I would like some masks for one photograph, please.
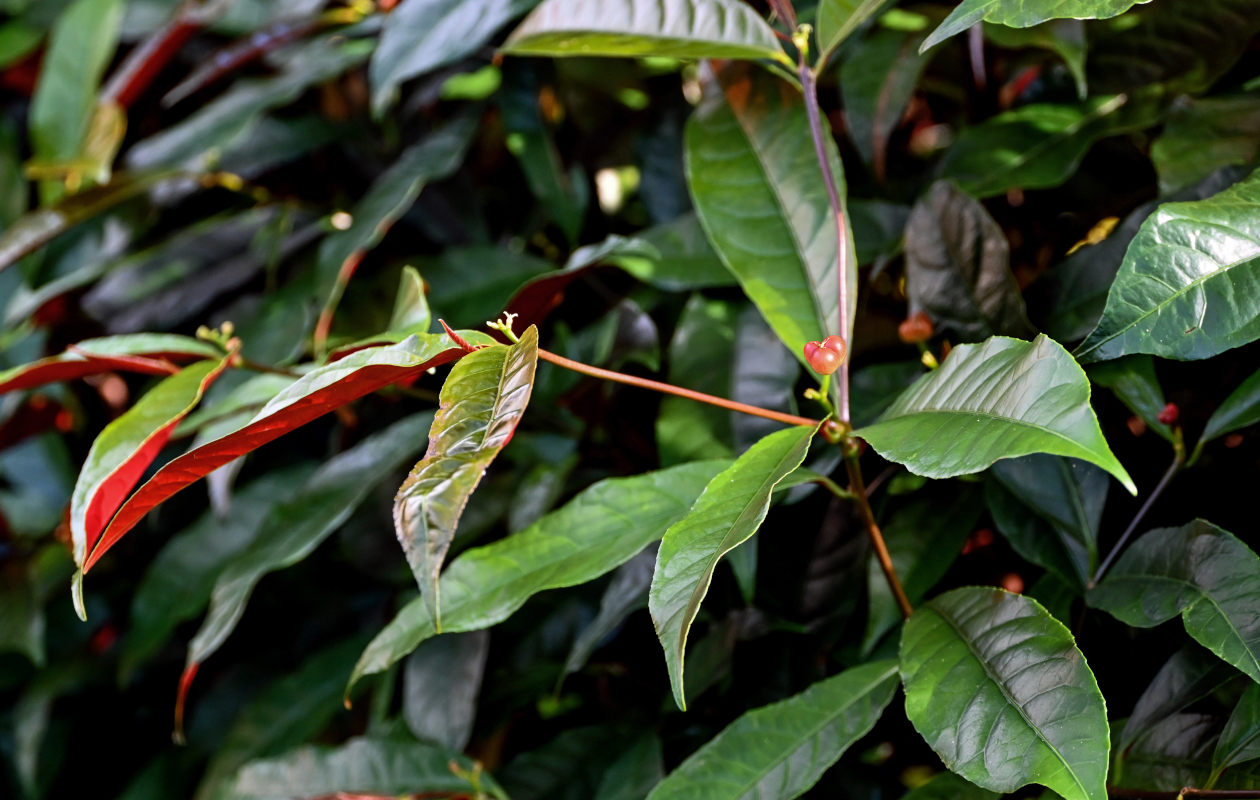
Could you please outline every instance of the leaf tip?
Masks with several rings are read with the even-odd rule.
[[[81,621],[86,622],[87,618],[83,592],[83,587],[84,571],[80,569],[75,572],[72,579],[71,588],[72,601],[76,614]]]

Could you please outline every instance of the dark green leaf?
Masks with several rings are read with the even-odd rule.
[[[1245,691],[1232,712],[1221,734],[1212,757],[1213,775],[1217,776],[1229,767],[1251,760],[1260,758],[1260,685],[1252,683]]]
[[[1146,534],[1126,550],[1101,583],[1088,594],[1089,603],[1136,627],[1152,627],[1181,614],[1187,633],[1218,656],[1260,682],[1260,617],[1253,613],[1260,594],[1260,559],[1248,546],[1229,533],[1200,519],[1181,527],[1157,529]]]
[[[998,795],[981,788],[950,772],[945,772],[937,775],[927,782],[902,796],[901,800],[998,800]]]
[[[1170,442],[1174,440],[1172,428],[1158,419],[1166,404],[1162,390],[1155,372],[1153,359],[1148,356],[1133,356],[1091,366],[1086,372],[1093,382],[1112,390],[1128,409],[1141,418],[1149,428]]]
[[[700,221],[721,258],[785,344],[803,362],[803,344],[837,332],[849,340],[851,331],[840,331],[835,228],[813,150],[801,144],[810,140],[807,116],[799,95],[786,84],[749,70],[728,68],[719,75],[720,91],[711,91],[688,123],[685,138],[688,182]],[[856,297],[856,273],[851,236],[847,240],[849,322],[852,326]],[[842,168],[834,150],[828,150],[841,199],[845,194]]]
[[[1151,158],[1158,172],[1161,194],[1169,194],[1197,184],[1220,167],[1252,163],[1260,152],[1260,98],[1250,95],[1231,96],[1199,99],[1181,96],[1173,105],[1162,133],[1151,145]]]
[[[820,52],[818,63],[822,63],[828,55],[832,52],[860,26],[883,6],[888,0],[821,0],[816,11],[816,29]]]
[[[917,46],[922,39],[922,34],[880,28],[863,39],[846,59],[840,74],[846,122],[850,137],[867,164],[871,165],[875,176],[882,182],[886,177],[888,139],[901,120],[927,61],[918,51]],[[855,0],[833,0],[832,4],[853,4]],[[867,0],[863,5],[877,5],[880,0]],[[824,3],[819,10],[820,16],[828,4]],[[860,233],[854,237],[859,243],[863,240]]]
[[[1113,784],[1120,787],[1178,792],[1184,786],[1203,786],[1209,774],[1211,754],[1216,743],[1219,720],[1213,716],[1191,713],[1183,713],[1169,716],[1147,728],[1127,750],[1119,753],[1113,771]]]
[[[1133,353],[1147,353],[1175,359],[1203,359],[1251,341],[1260,334],[1260,200],[1260,171],[1218,194],[1200,201],[1164,204],[1147,219],[1131,243],[1111,289],[1101,321],[1077,351],[1082,362],[1106,360]]]
[[[901,673],[905,688],[907,717],[950,769],[984,788],[1006,793],[1031,783],[1040,783],[1070,800],[1106,800],[1109,736],[1103,697],[1069,631],[1033,600],[992,588],[966,587],[947,593],[918,608],[902,630]]]
[[[1010,266],[1010,250],[1003,231],[979,202],[948,182],[938,181],[910,212],[905,234],[906,288],[910,313],[926,311],[939,330],[954,334],[964,342],[980,341],[994,334],[1028,336],[1034,333],[1025,315],[1024,304]]]
[[[531,279],[555,270],[553,264],[530,255],[487,246],[447,248],[438,256],[416,260],[416,265],[430,286],[429,300],[435,316],[453,324],[457,321],[470,327],[480,327],[485,321],[497,318],[516,289]],[[466,279],[471,274],[478,276],[476,282]]]
[[[936,479],[977,472],[999,460],[1038,452],[1082,458],[1110,472],[1133,493],[1137,493],[1130,477],[1109,450],[1089,402],[1089,385],[1083,371],[1061,346],[1041,334],[1033,343],[996,336],[982,344],[957,346],[938,369],[919,379],[874,423],[854,432],[887,458],[905,465],[912,472]]]
[[[635,240],[651,246],[656,251],[653,255],[640,248],[632,252],[618,252],[610,255],[608,260],[640,280],[663,289],[679,291],[709,287],[733,285],[735,280],[710,245],[695,214],[689,212],[672,221],[643,230]]]
[[[897,687],[896,663],[890,660],[861,665],[817,683],[805,691],[788,699],[746,712],[688,758],[650,793],[648,800],[754,800],[759,797],[786,800],[803,795],[850,746],[874,726]]]
[[[1016,49],[1035,47],[1052,51],[1061,57],[1075,81],[1078,95],[1083,100],[1087,94],[1087,85],[1085,71],[1086,50],[1085,27],[1080,21],[1073,19],[1059,19],[1030,27],[1022,28],[1007,27],[1003,25],[984,24],[984,37],[1003,48]]]
[[[869,365],[853,372],[851,380],[851,402],[854,425],[859,427],[873,422],[910,386],[924,374],[924,367],[920,361],[906,361]]]
[[[1222,662],[1212,654],[1196,644],[1188,643],[1180,649],[1163,665],[1142,694],[1124,725],[1116,745],[1116,750],[1121,753],[1158,723],[1213,694],[1224,685],[1242,677],[1237,671]]]
[[[605,766],[628,739],[628,731],[617,725],[603,724],[565,730],[542,746],[519,755],[499,772],[499,777],[513,800],[587,800],[597,788]]]
[[[1206,442],[1238,429],[1249,426],[1260,420],[1260,371],[1247,378],[1225,399],[1208,420],[1201,437],[1201,442]]]
[[[456,363],[444,384],[424,459],[417,463],[399,489],[394,502],[395,531],[422,592],[438,633],[442,628],[438,577],[464,508],[489,465],[510,440],[530,400],[538,354],[538,330],[532,326],[521,335],[519,342],[510,346],[489,346],[467,354]]]
[[[798,410],[795,397],[794,386],[800,373],[800,364],[785,347],[753,306],[744,306],[736,316],[733,356],[730,372],[731,390],[729,398],[755,406],[795,414]],[[736,452],[741,452],[767,435],[779,429],[779,423],[747,414],[731,413],[731,422]]]
[[[687,636],[721,558],[753,535],[767,516],[772,493],[778,483],[803,462],[816,429],[799,426],[766,436],[710,482],[687,515],[671,526],[662,539],[649,598],[649,607],[663,648],[676,702],[685,711],[683,672]]]
[[[476,630],[501,622],[517,610],[531,596],[544,590],[585,583],[616,568],[661,536],[672,523],[684,516],[710,479],[730,462],[695,462],[627,478],[608,479],[595,484],[524,531],[497,542],[465,552],[453,561],[441,578],[444,602],[444,629],[454,632]],[[392,622],[367,646],[350,680],[351,686],[364,676],[383,671],[437,632],[421,597],[403,607]]]
[[[544,0],[510,36],[503,47],[507,52],[525,55],[572,56],[663,56],[677,58],[784,58],[771,28],[752,8],[738,0],[605,0],[595,3],[584,0]]]
[[[647,593],[651,583],[656,559],[655,548],[649,547],[616,570],[603,594],[597,615],[575,640],[566,659],[564,670],[565,675],[575,672],[585,665],[590,656],[605,638],[621,625],[632,612],[647,607]]]
[[[668,382],[684,387],[730,397],[732,377],[731,373],[735,350],[735,307],[726,301],[707,298],[694,293],[684,308],[669,347]],[[661,401],[656,423],[656,437],[661,463],[666,466],[700,458],[727,458],[733,456],[733,415],[726,410],[680,397],[666,396]]]
[[[439,744],[456,753],[464,749],[471,735],[477,707],[477,700],[489,650],[490,635],[486,630],[438,637],[426,642],[408,657],[404,666],[403,715],[408,727],[417,738]]]
[[[225,563],[214,584],[208,613],[199,630],[189,645],[187,661],[190,666],[201,663],[219,648],[235,628],[257,583],[267,573],[288,567],[302,560],[349,518],[378,482],[394,474],[414,457],[432,420],[432,415],[427,412],[407,417],[328,460],[294,493],[275,506],[267,515],[253,542]]]
[[[643,800],[665,775],[661,743],[658,736],[653,733],[642,736],[632,743],[605,772],[595,796],[595,800]]]
[[[923,44],[921,49],[925,50],[983,21],[1019,28],[1029,27],[1053,19],[1065,18],[1086,19],[1101,19],[1119,15],[1134,5],[1151,0],[964,0],[931,35]]]

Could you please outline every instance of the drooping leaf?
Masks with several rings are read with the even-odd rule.
[[[859,27],[885,4],[886,0],[821,0],[816,11],[815,27],[820,49],[819,64]]]
[[[438,577],[465,505],[492,461],[509,441],[526,409],[532,390],[538,350],[538,330],[532,326],[521,335],[519,342],[509,346],[491,346],[467,354],[454,366],[444,384],[424,458],[416,464],[394,498],[394,518],[396,533],[419,585],[437,629],[441,633],[440,588]]]
[[[1089,603],[1136,627],[1152,627],[1180,615],[1189,636],[1260,683],[1260,618],[1253,612],[1260,593],[1260,558],[1245,544],[1231,534],[1207,522],[1198,520],[1178,528],[1155,529],[1142,536],[1118,559],[1103,581],[1087,595]]]
[[[835,332],[849,340],[851,331],[840,331],[835,227],[813,150],[801,144],[811,141],[807,116],[798,94],[784,83],[741,67],[722,70],[714,87],[688,122],[685,138],[688,183],[700,222],[721,258],[791,352],[804,362],[803,345]],[[844,242],[848,252],[848,320],[851,327],[856,300],[856,267],[851,235]],[[833,148],[827,147],[840,198],[844,199],[843,170]]]
[[[1010,250],[1003,231],[979,202],[948,182],[938,180],[911,211],[905,232],[906,290],[911,314],[924,310],[933,319],[936,329],[952,333],[965,342],[979,341],[995,334],[1027,336],[1032,334],[1018,286],[1010,269]]]
[[[1130,244],[1112,287],[1100,322],[1076,352],[1082,362],[1106,360],[1133,353],[1145,353],[1183,360],[1206,358],[1250,342],[1260,334],[1260,253],[1260,171],[1218,194],[1200,201],[1163,204],[1148,218]]]
[[[438,637],[426,642],[408,657],[404,666],[403,716],[411,732],[419,739],[437,743],[454,752],[460,752],[465,748],[471,735],[477,707],[477,700],[489,650],[490,635],[486,630]]]
[[[466,551],[454,560],[442,576],[445,630],[455,632],[482,629],[506,619],[537,592],[583,583],[611,571],[663,535],[667,528],[686,513],[710,479],[729,462],[695,462],[627,478],[607,479],[589,487],[560,509],[551,512],[524,531],[491,544]],[[421,597],[405,605],[366,648],[350,679],[351,687],[362,677],[383,671],[437,633]]]
[[[175,367],[161,364],[160,360],[183,360],[219,358],[223,353],[211,344],[188,337],[171,334],[134,334],[83,340],[63,353],[9,369],[0,371],[0,393],[36,387],[47,383],[68,380],[109,371],[133,371],[152,374],[171,374]]]
[[[1231,432],[1248,426],[1260,421],[1260,371],[1248,377],[1229,395],[1213,413],[1204,428],[1200,441],[1205,443]]]
[[[841,74],[841,89],[844,102],[845,118],[851,139],[878,179],[882,181],[886,178],[888,140],[900,121],[928,59],[918,52],[917,45],[923,37],[920,33],[880,29],[863,39],[846,59]],[[853,4],[854,0],[833,0],[832,5]],[[877,0],[867,0],[862,5],[878,5]],[[829,4],[825,3],[819,9],[820,15]],[[856,235],[857,241],[862,242],[862,236]]]
[[[1000,460],[1039,452],[1073,457],[1094,463],[1114,475],[1132,494],[1137,492],[1130,478],[1108,448],[1089,403],[1089,384],[1083,371],[1061,346],[1041,334],[1032,343],[996,336],[981,344],[956,346],[940,368],[920,378],[895,401],[876,422],[854,432],[887,458],[905,465],[911,472],[938,479],[977,472]]]
[[[782,58],[782,52],[771,28],[750,6],[735,0],[544,0],[509,37],[504,46],[506,52],[524,55],[568,56],[661,56],[677,58]]]
[[[647,607],[647,595],[652,579],[656,558],[655,549],[649,547],[616,570],[604,592],[597,615],[575,640],[565,661],[564,674],[568,675],[582,668],[603,639],[613,632],[632,612]]]
[[[1235,670],[1195,643],[1187,643],[1165,662],[1141,696],[1120,732],[1116,746],[1118,752],[1124,751],[1158,723],[1211,695],[1226,684],[1243,677]]]
[[[94,442],[77,480],[71,502],[70,523],[75,562],[85,572],[107,545],[103,533],[115,513],[165,444],[178,423],[200,400],[207,387],[228,367],[231,355],[218,361],[205,360],[187,367],[158,383],[125,412],[103,429]]]
[[[964,0],[924,42],[921,49],[926,50],[982,21],[1020,28],[1029,27],[1053,19],[1067,18],[1084,19],[1104,19],[1121,14],[1136,4],[1151,0]]]
[[[206,617],[188,647],[187,668],[192,670],[218,649],[237,626],[255,586],[267,573],[291,566],[303,559],[348,519],[377,484],[402,469],[419,450],[433,417],[428,411],[402,419],[323,463],[298,490],[271,508],[250,545],[233,556],[225,564],[215,580]]]
[[[1160,193],[1166,195],[1197,184],[1217,169],[1227,166],[1250,164],[1260,153],[1260,99],[1252,95],[1235,95],[1222,97],[1195,99],[1185,96],[1179,97],[1172,106],[1162,133],[1151,145],[1151,158],[1159,175]]]
[[[903,628],[900,655],[908,718],[950,770],[989,790],[1006,793],[1031,783],[1043,784],[1069,800],[1106,800],[1109,734],[1103,697],[1069,631],[1033,600],[995,588],[966,587],[948,592],[919,607]]]
[[[1211,715],[1192,713],[1179,713],[1167,717],[1148,727],[1126,751],[1118,753],[1114,770],[1113,784],[1122,788],[1171,791],[1178,791],[1185,786],[1203,786],[1210,772],[1212,753],[1217,740],[1219,720]]]
[[[675,699],[680,708],[686,709],[683,679],[684,659],[687,637],[720,559],[754,534],[764,520],[776,485],[803,462],[816,429],[799,426],[766,436],[710,482],[687,515],[672,525],[662,539],[649,597],[649,607],[663,648]]]
[[[754,800],[761,797],[787,800],[803,795],[850,746],[874,726],[897,687],[897,665],[889,659],[859,666],[817,683],[798,695],[743,714],[674,770],[648,795],[649,800]]]
[[[1003,48],[1018,49],[1034,47],[1051,51],[1061,57],[1076,83],[1078,97],[1083,100],[1087,95],[1087,80],[1085,72],[1086,51],[1085,26],[1077,19],[1059,19],[1024,28],[1015,28],[987,23],[983,27],[985,38]]]
[[[1260,757],[1260,685],[1252,683],[1243,694],[1231,714],[1217,742],[1212,758],[1212,768],[1214,777],[1231,767]]]
[[[469,795],[477,788],[467,778],[451,770],[452,762],[468,775],[473,769],[472,761],[449,750],[399,738],[355,737],[338,746],[307,745],[279,756],[249,762],[243,766],[218,800],[281,800],[356,795],[385,796],[427,794],[446,796]],[[481,772],[479,787],[489,796],[502,800],[505,796],[490,776]]]
[[[85,572],[111,546],[154,508],[187,486],[225,464],[338,407],[386,386],[418,376],[426,370],[459,358],[465,352],[442,333],[409,338],[395,346],[367,349],[307,373],[274,398],[248,423],[174,459],[159,470],[124,503],[102,534],[85,567]],[[472,344],[487,344],[493,340],[477,331],[464,331],[460,335]]]
[[[1127,408],[1143,420],[1149,429],[1171,442],[1175,439],[1171,426],[1160,421],[1159,417],[1166,404],[1162,390],[1155,372],[1153,358],[1139,355],[1093,365],[1087,371],[1091,381],[1111,389]]]
[[[476,0],[472,2],[449,3],[442,0],[403,0],[385,19],[380,39],[369,66],[369,78],[372,88],[372,107],[379,115],[393,102],[399,86],[407,80],[455,62],[481,48],[505,24],[534,6],[538,0]]]

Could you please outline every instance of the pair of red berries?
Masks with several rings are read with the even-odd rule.
[[[847,347],[843,338],[837,335],[832,335],[825,338],[822,342],[814,341],[807,342],[804,347],[805,359],[812,369],[822,375],[829,375],[835,372],[844,361],[847,351]]]

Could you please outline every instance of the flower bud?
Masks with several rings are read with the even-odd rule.
[[[934,324],[927,313],[921,310],[916,312],[901,323],[898,328],[898,336],[905,344],[919,344],[927,341],[934,335]]]

